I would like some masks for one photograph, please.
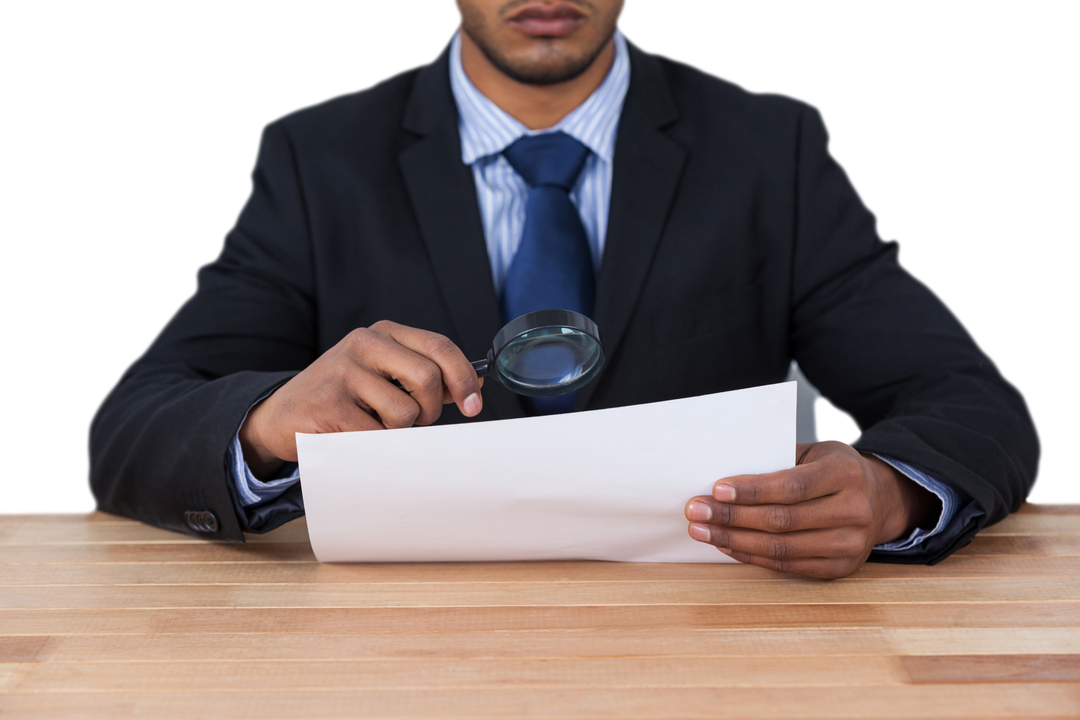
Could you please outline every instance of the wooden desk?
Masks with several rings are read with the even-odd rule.
[[[913,717],[1080,717],[1080,506],[1028,506],[937,567],[872,564],[849,579],[832,582],[803,580],[748,566],[688,566],[588,563],[393,565],[319,565],[313,560],[302,521],[241,546],[210,544],[103,514],[60,516],[0,516],[0,718],[302,718],[347,717],[890,718]]]

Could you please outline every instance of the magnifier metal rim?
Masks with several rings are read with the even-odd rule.
[[[564,386],[544,383],[531,383],[516,379],[512,380],[513,385],[512,389],[520,394],[535,396],[549,396],[549,393],[523,393],[524,388],[537,390],[560,388],[560,392],[553,395],[560,395],[566,392],[572,392],[576,385],[578,389],[591,382],[605,362],[605,353],[596,323],[583,314],[568,310],[553,309],[533,312],[520,316],[504,326],[496,336],[493,342],[491,368],[505,385],[508,380],[498,368],[498,357],[514,340],[530,332],[552,328],[567,328],[586,335],[595,341],[599,351],[599,355],[595,363],[572,382]]]
[[[552,309],[532,312],[518,317],[506,324],[495,337],[493,343],[493,359],[497,359],[503,350],[515,339],[529,332],[541,329],[566,327],[584,333],[596,341],[603,354],[603,346],[597,324],[583,314],[568,310]]]

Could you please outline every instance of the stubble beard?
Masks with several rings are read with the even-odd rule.
[[[615,19],[609,20],[595,47],[591,46],[578,55],[568,56],[557,50],[555,38],[542,38],[540,56],[523,59],[512,59],[499,52],[487,36],[485,23],[481,17],[470,17],[469,13],[463,12],[462,29],[477,46],[489,61],[503,74],[515,81],[523,84],[540,86],[557,84],[573,80],[585,72],[595,61],[612,37],[615,30]]]

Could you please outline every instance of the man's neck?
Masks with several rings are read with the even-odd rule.
[[[579,76],[566,82],[549,85],[531,85],[516,81],[501,72],[466,33],[461,32],[461,57],[463,69],[476,88],[503,110],[530,129],[543,129],[553,126],[582,103],[600,86],[611,67],[614,59],[614,39],[609,40],[591,65]]]

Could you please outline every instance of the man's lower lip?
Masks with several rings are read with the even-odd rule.
[[[570,34],[584,21],[584,17],[546,18],[525,18],[518,20],[511,20],[510,23],[526,34],[536,37],[562,37]]]

